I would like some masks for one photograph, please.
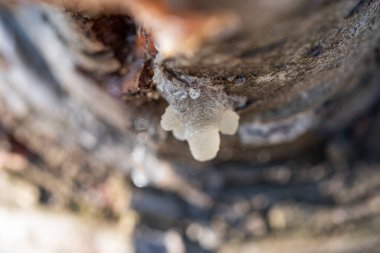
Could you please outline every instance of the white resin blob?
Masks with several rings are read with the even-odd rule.
[[[172,107],[168,106],[161,120],[161,125],[164,130],[169,131],[173,131],[173,135],[179,140],[185,140],[189,143],[190,150],[194,158],[199,161],[207,161],[215,158],[219,150],[220,144],[220,138],[219,131],[224,134],[231,135],[235,134],[238,128],[239,122],[239,115],[230,109],[226,109],[220,116],[216,117],[217,121],[211,121],[205,120],[204,122],[200,121],[191,122],[191,118],[189,121],[183,122]]]
[[[161,125],[164,130],[171,131],[176,139],[188,142],[192,154],[195,159],[199,161],[207,161],[215,158],[219,150],[220,144],[220,132],[224,134],[231,135],[236,134],[239,124],[239,115],[233,109],[233,98],[229,97],[224,91],[223,86],[212,85],[211,81],[205,78],[196,77],[183,75],[178,77],[162,68],[156,67],[153,79],[157,85],[157,89],[169,104],[161,120]]]

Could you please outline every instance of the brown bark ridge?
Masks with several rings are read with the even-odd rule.
[[[162,64],[177,78],[184,73],[192,77],[199,78],[206,77],[213,85],[224,85],[227,94],[246,97],[247,102],[237,108],[242,118],[237,138],[225,138],[220,157],[232,157],[242,161],[248,157],[244,151],[250,152],[256,146],[263,146],[291,142],[312,129],[328,129],[344,125],[350,120],[350,116],[343,112],[350,111],[354,115],[351,105],[355,99],[362,101],[362,107],[366,102],[374,101],[376,97],[371,98],[371,94],[377,94],[377,77],[373,77],[374,82],[371,86],[370,77],[376,67],[374,49],[378,43],[379,35],[379,1],[336,1],[332,2],[315,1],[310,6],[303,1],[294,1],[285,8],[278,5],[278,9],[269,4],[258,4],[254,1],[245,4],[234,3],[231,5],[244,6],[255,13],[240,10],[244,25],[238,33],[219,43],[208,43],[193,56],[174,57],[164,60]],[[367,93],[360,100],[357,89]],[[255,7],[249,8],[249,3]]]
[[[12,174],[32,182],[40,187],[42,201],[45,195],[62,200],[63,205],[71,209],[85,202],[88,206],[87,191],[113,177],[122,178],[122,188],[129,191],[120,198],[127,199],[122,210],[112,209],[114,217],[119,218],[131,208],[139,214],[140,222],[135,231],[135,251],[140,252],[171,252],[165,241],[166,231],[173,230],[179,235],[188,252],[280,252],[362,252],[376,252],[379,246],[379,134],[379,75],[380,0],[308,1],[304,0],[274,1],[208,1],[204,0],[162,1],[145,1],[125,7],[130,13],[92,15],[59,9],[46,5],[0,4],[0,135],[11,146],[10,151],[25,155],[28,163],[17,156],[1,154],[18,162],[5,167],[13,167]],[[160,128],[159,122],[167,104],[155,87],[152,77],[157,68],[165,76],[189,88],[204,80],[211,86],[221,86],[233,101],[241,120],[237,136],[223,137],[220,155],[213,162],[201,164],[193,161],[185,143],[176,140]],[[161,38],[167,38],[171,47],[164,47]],[[207,23],[204,30],[195,31]],[[292,243],[300,237],[302,242]]]

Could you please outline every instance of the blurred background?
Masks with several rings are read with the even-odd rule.
[[[380,247],[380,1],[347,0],[227,1],[186,0],[176,1],[45,1],[0,1],[0,253],[59,253],[72,252],[95,253],[201,253],[206,252],[241,253],[379,253]],[[185,142],[180,142],[160,127],[160,118],[168,104],[154,83],[153,76],[158,68],[168,80],[176,80],[189,88],[207,79],[207,85],[223,87],[240,117],[240,128],[235,136],[222,137],[219,155],[212,161],[201,163],[193,159]]]

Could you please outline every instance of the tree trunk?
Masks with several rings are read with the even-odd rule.
[[[121,224],[134,211],[139,217],[133,236],[136,252],[363,252],[377,252],[380,246],[380,136],[377,130],[380,125],[380,57],[379,50],[380,28],[380,1],[350,0],[328,1],[324,0],[254,1],[216,1],[196,0],[145,2],[126,1],[126,7],[119,12],[89,14],[42,4],[0,3],[0,116],[0,164],[11,176],[29,182],[37,189],[40,205],[68,210],[78,215],[90,213],[92,218]],[[213,161],[202,163],[194,160],[186,143],[177,140],[161,128],[160,121],[168,105],[175,107],[188,102],[190,113],[210,107],[207,98],[192,102],[191,94],[183,100],[172,92],[199,90],[201,98],[216,90],[241,117],[237,135],[222,138],[220,152]]]

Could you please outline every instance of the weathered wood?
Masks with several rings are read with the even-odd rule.
[[[121,178],[120,187],[131,192],[120,197],[126,199],[121,209],[112,209],[114,219],[121,218],[129,207],[140,213],[140,223],[136,230],[135,244],[143,249],[154,240],[158,249],[167,246],[164,241],[167,230],[174,229],[180,234],[189,252],[221,251],[236,252],[237,248],[251,252],[253,246],[264,252],[337,252],[376,251],[380,210],[378,192],[380,186],[379,171],[379,77],[380,1],[289,1],[285,4],[277,1],[184,1],[174,7],[171,3],[144,1],[135,5],[131,0],[116,16],[110,14],[103,16],[69,12],[43,5],[1,5],[0,13],[0,138],[21,150],[26,159],[10,169],[11,174],[37,184],[42,195],[47,194],[59,199],[55,205],[77,209],[76,205],[103,209],[102,205],[88,200],[89,190],[97,189],[98,184],[113,185],[111,178]],[[195,84],[185,80],[210,80],[209,85],[222,86],[226,93],[242,103],[235,106],[241,117],[241,125],[237,136],[222,138],[221,152],[215,161],[202,164],[194,162],[185,143],[176,140],[160,128],[159,122],[167,103],[161,98],[152,81],[153,71],[157,68],[163,69],[166,75],[189,87]],[[152,40],[164,35],[172,36],[170,15],[174,15],[182,32],[171,52],[160,52],[159,59],[154,59],[157,53]],[[215,34],[208,28],[199,33],[190,33],[209,21],[208,14],[212,17],[232,17],[231,22],[237,22],[227,34],[217,33],[225,20],[215,23]],[[180,50],[188,40],[187,33],[196,37],[186,50]],[[140,28],[129,16],[140,22],[145,20],[148,27]],[[305,243],[288,245],[300,237]],[[168,29],[148,30],[166,24]],[[146,15],[162,10],[146,20]],[[0,154],[0,159],[13,154]],[[253,245],[249,242],[252,238],[258,241]]]

